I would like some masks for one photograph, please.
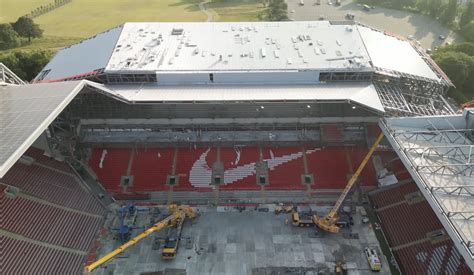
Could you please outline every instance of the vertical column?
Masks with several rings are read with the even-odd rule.
[[[210,179],[213,181],[214,191],[214,204],[217,206],[219,202],[219,200],[220,184],[215,183],[215,180],[213,176],[213,179]],[[219,146],[216,151],[216,162],[220,164],[221,162],[221,147]],[[220,178],[221,179],[221,183],[224,179],[223,176],[223,172],[219,173],[222,174]],[[220,166],[219,164],[218,166]],[[215,168],[214,170],[216,170]]]
[[[170,175],[175,177],[175,183],[177,182],[176,175],[176,168],[178,152],[178,148],[176,147],[174,148],[172,166]],[[168,193],[168,198],[167,203],[168,207],[172,202],[173,204],[173,194],[174,186],[173,184],[168,184],[169,188]],[[168,177],[168,182],[170,183],[170,177]]]

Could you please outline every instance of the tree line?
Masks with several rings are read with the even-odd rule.
[[[34,18],[49,12],[53,10],[71,2],[73,1],[71,0],[55,0],[54,3],[50,3],[46,5],[42,5],[42,6],[36,8],[30,12],[27,16]]]

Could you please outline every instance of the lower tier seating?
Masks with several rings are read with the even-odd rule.
[[[114,194],[126,194],[155,191],[164,191],[170,188],[166,183],[168,175],[174,174],[178,177],[177,184],[172,187],[176,191],[212,191],[212,180],[213,166],[218,162],[222,163],[224,171],[224,178],[220,185],[220,190],[258,190],[262,187],[257,184],[256,173],[256,164],[260,161],[266,162],[268,174],[267,184],[264,188],[268,190],[302,190],[307,188],[302,179],[303,174],[312,174],[314,181],[311,187],[315,189],[340,189],[344,188],[351,173],[348,163],[352,163],[352,169],[356,170],[368,150],[364,148],[348,147],[306,148],[307,167],[305,171],[303,148],[299,147],[281,147],[269,148],[247,147],[225,147],[220,149],[216,148],[176,148],[176,154],[173,148],[161,149],[153,148],[133,150],[120,148],[100,149],[94,149],[89,162],[90,167],[94,170],[103,186],[110,192]],[[376,178],[373,164],[369,161],[361,176],[362,186],[376,186]],[[121,176],[133,176],[133,185],[126,187],[120,186]]]
[[[473,274],[472,272],[454,245],[452,239],[442,239],[435,243],[428,237],[428,233],[435,231],[441,231],[443,227],[430,205],[424,200],[419,201],[413,200],[411,205],[406,199],[406,195],[419,192],[417,185],[412,183],[397,184],[383,190],[379,190],[369,195],[372,204],[377,206],[376,210],[379,217],[384,234],[393,252],[403,274],[447,274],[451,275],[458,274]]]
[[[24,236],[28,238],[64,247],[87,251],[95,235],[102,225],[102,217],[98,216],[92,216],[75,212],[19,197],[7,198],[2,191],[0,195],[0,204],[2,208],[2,229]]]
[[[105,208],[91,193],[84,189],[79,178],[72,174],[63,173],[46,167],[34,164],[28,165],[18,162],[16,162],[3,178],[0,179],[0,182],[19,188],[21,192],[31,195],[50,202],[56,204],[81,211],[101,215],[105,213]]]
[[[381,192],[375,193],[371,195],[371,199],[375,208],[381,208],[405,200],[405,195],[420,191],[414,182],[409,183],[401,184],[397,184],[388,188]]]
[[[83,268],[83,261],[85,260],[85,256],[81,254],[57,249],[25,241],[9,238],[4,236],[0,236],[0,242],[2,251],[1,260],[1,274],[80,274]]]
[[[462,274],[471,275],[473,271],[471,271],[458,251],[454,246],[452,241],[448,240],[439,243],[433,244],[428,241],[395,251],[394,250],[395,257],[399,260],[403,274],[445,274],[449,275]]]
[[[422,239],[426,237],[426,233],[444,228],[429,205],[425,200],[411,205],[404,203],[377,212],[381,221],[383,229],[387,233],[389,241],[392,246],[397,246]]]

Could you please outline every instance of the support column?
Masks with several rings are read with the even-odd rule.
[[[178,148],[175,147],[174,150],[173,155],[173,159],[171,171],[171,175],[174,175],[176,178],[176,168],[178,152]],[[173,204],[173,195],[174,187],[173,185],[169,185],[168,195],[168,199],[167,203],[168,207],[172,202]]]

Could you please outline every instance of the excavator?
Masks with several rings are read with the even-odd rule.
[[[343,191],[333,207],[330,210],[326,216],[322,217],[317,215],[313,215],[313,223],[319,228],[325,231],[333,233],[337,233],[340,231],[340,227],[337,224],[339,217],[338,212],[346,197],[355,183],[357,179],[363,170],[373,154],[375,150],[383,138],[384,136],[382,132],[377,138],[367,154],[359,166],[355,173],[354,173]]]
[[[85,267],[86,272],[90,272],[108,261],[114,257],[118,255],[128,248],[136,244],[141,240],[147,237],[153,233],[169,227],[174,227],[181,226],[185,218],[191,218],[191,219],[196,217],[196,212],[194,208],[184,205],[179,206],[174,204],[169,206],[169,211],[170,215],[143,232],[104,256],[91,264]]]

